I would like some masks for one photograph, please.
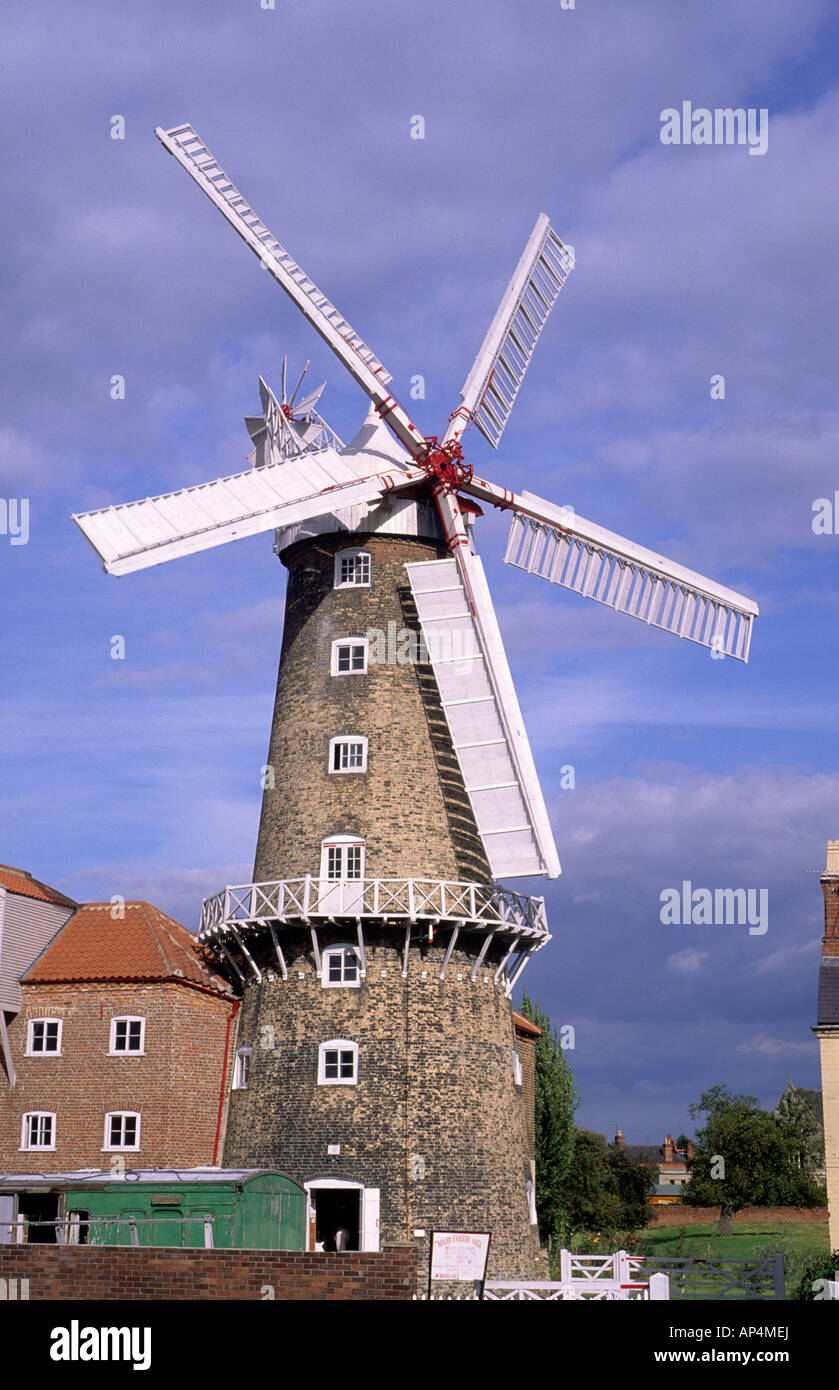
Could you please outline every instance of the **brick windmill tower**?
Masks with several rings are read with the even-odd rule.
[[[393,394],[385,368],[253,212],[191,127],[183,126],[157,135],[288,293],[369,397],[371,409],[356,438],[346,447],[321,419],[304,375],[287,398],[285,363],[280,400],[260,381],[263,414],[246,421],[255,448],[251,470],[212,483],[75,517],[110,573],[121,574],[269,529],[288,575],[285,623],[253,882],[228,888],[204,904],[201,933],[242,986],[238,1051],[224,1163],[281,1167],[310,1191],[311,1243],[376,1249],[380,1239],[427,1241],[432,1229],[492,1230],[491,1272],[509,1277],[533,1276],[538,1250],[510,998],[529,957],[549,940],[543,901],[501,887],[502,878],[559,874],[559,860],[472,530],[483,501],[512,514],[506,560],[614,608],[745,661],[756,607],[751,601],[527,492],[520,496],[477,477],[462,455],[461,436],[472,423],[497,446],[539,335],[574,260],[542,215],[538,220],[441,439],[423,437]]]

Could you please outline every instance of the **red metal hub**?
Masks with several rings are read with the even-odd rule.
[[[437,436],[428,436],[425,441],[425,448],[416,456],[416,462],[425,469],[431,479],[435,480],[446,491],[454,492],[472,477],[473,471],[472,466],[464,461],[461,445],[456,440],[442,446]]]

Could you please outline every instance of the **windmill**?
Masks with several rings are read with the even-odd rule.
[[[289,394],[284,360],[279,400],[260,377],[261,415],[245,419],[254,448],[250,469],[207,483],[73,517],[111,574],[121,575],[261,532],[275,530],[275,548],[291,571],[269,764],[278,780],[265,788],[253,883],[229,888],[204,904],[201,936],[225,957],[244,989],[240,1036],[282,1033],[281,1056],[262,1057],[232,1107],[225,1162],[272,1164],[296,1154],[297,1172],[312,1187],[313,1221],[326,1220],[328,1182],[307,1144],[332,1132],[334,1112],[321,1106],[330,1083],[359,1083],[362,1052],[386,1099],[370,1112],[360,1083],[344,1132],[369,1156],[340,1181],[365,1193],[357,1222],[361,1245],[380,1224],[400,1239],[455,1220],[493,1220],[494,1248],[508,1273],[532,1268],[531,1220],[521,1163],[522,1126],[508,1079],[510,993],[529,957],[549,939],[542,901],[500,887],[504,877],[559,874],[559,860],[473,530],[482,502],[511,514],[505,562],[664,630],[745,662],[757,606],[750,600],[542,498],[477,477],[464,452],[463,437],[472,425],[497,448],[540,334],[573,265],[573,255],[540,214],[442,435],[424,436],[389,388],[391,374],[259,218],[191,127],[187,125],[155,133],[299,308],[369,398],[369,412],[356,438],[345,447],[316,412],[320,392],[300,378]],[[434,980],[449,1027],[495,1061],[480,1086],[480,1104],[495,1115],[495,1141],[482,1169],[474,1164],[478,1098],[454,1077],[413,991]],[[429,657],[417,671],[368,666],[372,617],[419,625]],[[430,1092],[449,1141],[442,1150],[428,1119]],[[398,1170],[416,1174],[416,1198],[381,1160],[387,1151]],[[268,984],[284,986],[281,1027]],[[417,1047],[423,1057],[421,1083],[410,1078]],[[375,1145],[364,1149],[370,1124],[379,1128]],[[298,1135],[301,1110],[308,1114],[305,1143]]]

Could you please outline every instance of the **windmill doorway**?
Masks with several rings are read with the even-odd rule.
[[[308,1250],[327,1253],[338,1251],[377,1251],[379,1247],[379,1218],[380,1192],[378,1188],[366,1188],[360,1183],[332,1178],[315,1180],[305,1185],[308,1193]]]
[[[326,1252],[347,1251],[358,1251],[360,1247],[361,1219],[361,1193],[360,1189],[332,1188],[316,1189],[312,1194],[315,1226],[315,1249]]]

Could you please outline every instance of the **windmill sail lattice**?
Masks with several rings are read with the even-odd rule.
[[[649,624],[744,662],[748,660],[752,625],[758,608],[741,596],[581,518],[525,493],[521,500],[546,512],[554,512],[559,525],[518,512],[513,512],[504,561]]]
[[[462,405],[456,414],[462,429],[468,421],[473,422],[492,446],[497,447],[544,325],[574,263],[573,256],[551,227],[547,217],[541,213],[461,392]]]
[[[189,124],[166,131],[159,127],[155,132],[160,141],[182,165],[262,262],[281,286],[306,314],[331,347],[335,348],[335,339],[357,359],[357,369],[373,375],[383,385],[392,379],[378,358],[263,223]]]

